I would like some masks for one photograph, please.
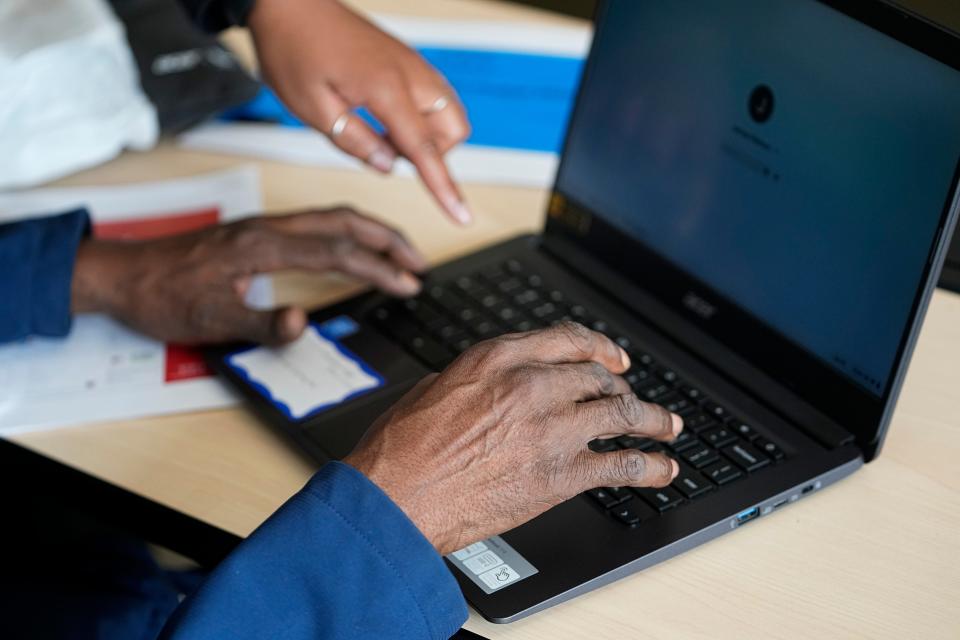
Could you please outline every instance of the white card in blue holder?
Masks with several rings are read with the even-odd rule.
[[[383,386],[385,380],[364,361],[345,347],[334,337],[328,336],[322,326],[310,324],[300,338],[294,342],[280,347],[256,347],[230,355],[226,360],[227,364],[290,419],[300,420]]]

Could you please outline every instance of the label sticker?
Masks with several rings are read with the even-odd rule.
[[[332,340],[340,340],[351,336],[357,333],[360,328],[357,322],[350,317],[345,315],[340,315],[325,321],[317,326],[321,334]]]
[[[231,355],[226,360],[227,364],[290,419],[300,420],[383,386],[385,380],[357,356],[335,340],[325,336],[317,325],[311,324],[297,341],[281,347],[257,347]]]
[[[468,546],[447,556],[448,560],[485,592],[489,594],[511,584],[536,574],[538,570],[500,537],[496,536]]]

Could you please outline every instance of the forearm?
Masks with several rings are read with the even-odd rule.
[[[0,225],[0,302],[0,343],[21,339],[32,335],[60,337],[69,333],[71,322],[71,290],[77,251],[90,222],[85,211],[78,210],[60,215],[33,219]]]
[[[209,638],[313,638],[362,640],[395,637],[446,639],[466,620],[466,607],[456,583],[432,546],[389,498],[359,472],[342,463],[332,463],[319,472],[304,489],[283,506],[216,569],[199,591],[181,606],[161,636],[170,640],[205,640]]]

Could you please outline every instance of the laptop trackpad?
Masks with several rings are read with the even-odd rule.
[[[373,329],[361,324],[360,331],[350,336],[341,339],[343,345],[360,358],[383,378],[384,385],[373,392],[361,395],[316,415],[303,422],[299,428],[305,429],[310,438],[332,457],[341,458],[351,451],[366,429],[430,371],[395,343]]]

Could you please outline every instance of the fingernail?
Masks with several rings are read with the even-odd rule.
[[[620,347],[620,357],[622,365],[625,370],[630,368],[631,364],[631,361],[627,352]]]
[[[416,294],[420,292],[422,286],[420,281],[413,275],[407,272],[402,272],[398,279],[402,288],[412,294]]]
[[[672,472],[672,479],[676,478],[679,473],[679,466],[676,460],[675,460],[671,458]]]
[[[681,432],[683,428],[683,420],[679,415],[671,413],[672,425],[672,431],[674,436],[678,436]]]
[[[368,158],[368,163],[376,169],[384,173],[391,173],[393,169],[396,160],[396,156],[391,152],[381,149],[376,149]]]
[[[468,206],[463,201],[456,199],[452,199],[447,202],[446,208],[456,221],[462,225],[467,225],[471,223],[473,219],[473,215]]]

